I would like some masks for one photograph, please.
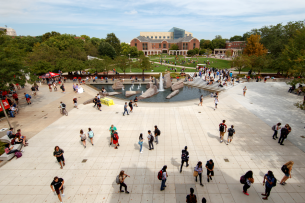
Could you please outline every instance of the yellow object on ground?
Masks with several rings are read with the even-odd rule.
[[[114,103],[113,100],[105,97],[106,98],[101,98],[101,103],[107,105],[107,106],[111,106],[115,104]]]

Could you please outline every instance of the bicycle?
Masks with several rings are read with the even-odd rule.
[[[68,112],[67,112],[66,108],[64,108],[58,107],[60,108],[60,112],[63,116],[64,115],[68,116]]]

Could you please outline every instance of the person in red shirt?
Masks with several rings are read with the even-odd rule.
[[[18,95],[15,91],[15,93],[13,93],[13,97],[16,102],[17,105],[18,103],[18,99],[19,101],[18,96]]]

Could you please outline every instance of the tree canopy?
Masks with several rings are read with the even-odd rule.
[[[101,42],[98,49],[99,55],[103,56],[107,56],[111,58],[112,59],[114,59],[116,56],[116,52],[114,48],[115,47],[113,47],[107,42]]]
[[[120,41],[116,36],[114,33],[107,34],[107,38],[106,36],[105,42],[109,43],[115,50],[117,56],[118,54],[118,57],[121,53],[121,46]]]

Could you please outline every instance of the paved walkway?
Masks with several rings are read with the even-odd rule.
[[[197,106],[198,100],[165,104],[139,103],[139,107],[135,107],[134,112],[127,116],[122,116],[124,100],[114,99],[116,105],[109,107],[103,105],[102,112],[98,111],[90,105],[80,105],[78,109],[71,110],[68,117],[64,116],[49,125],[30,139],[30,145],[24,148],[25,152],[20,160],[15,158],[0,168],[0,202],[31,202],[35,203],[48,202],[59,202],[57,198],[51,191],[49,185],[55,175],[65,179],[65,196],[62,202],[96,202],[100,203],[137,202],[164,202],[169,203],[184,202],[190,187],[194,187],[198,200],[204,197],[210,202],[220,203],[225,202],[247,203],[268,202],[305,202],[305,160],[303,152],[290,141],[285,141],[285,146],[280,146],[271,137],[272,132],[269,125],[264,122],[259,116],[252,113],[253,109],[245,104],[256,97],[261,98],[261,91],[270,92],[269,97],[281,99],[277,91],[268,90],[274,82],[257,88],[249,83],[246,98],[241,95],[243,87],[240,85],[221,93],[219,106],[217,110],[213,110],[214,104],[213,99],[208,97],[204,99],[203,106]],[[283,164],[292,159],[295,163],[292,172],[292,178],[288,180],[286,186],[277,185],[272,191],[268,201],[263,201],[260,194],[265,189],[262,185],[263,177],[268,170],[272,170],[279,181],[283,175],[280,169]],[[199,160],[205,163],[209,159],[213,159],[215,163],[215,175],[212,181],[207,183],[205,171],[203,175],[204,188],[194,181],[193,168]],[[227,119],[227,125],[235,125],[236,132],[233,142],[229,146],[219,142],[218,125],[223,119]],[[156,146],[153,151],[149,151],[146,136],[147,130],[152,130],[154,125],[158,125],[162,133],[159,139],[160,144]],[[242,192],[242,186],[239,182],[240,176],[251,169],[253,170],[255,182],[248,191],[251,196],[245,196]],[[89,126],[95,131],[94,146],[87,142],[87,149],[81,146],[78,130],[82,129],[86,131]],[[111,124],[116,124],[120,137],[120,146],[118,150],[109,146],[109,134],[108,130]],[[121,169],[132,177],[125,179],[130,194],[119,193],[119,187],[115,182],[115,178]],[[60,146],[65,152],[66,166],[62,170],[52,155],[55,145]],[[157,173],[165,163],[168,167],[168,179],[165,191],[160,192],[160,182],[157,178]],[[190,166],[179,173],[181,151],[187,144],[190,155]],[[139,154],[138,138],[140,132],[144,134],[144,152]],[[94,96],[96,92],[89,87],[85,87],[86,94]],[[294,115],[288,114],[284,117],[289,121]],[[45,92],[46,97],[50,98],[54,95]],[[56,103],[50,109],[57,110]],[[293,132],[298,130],[293,125]],[[74,97],[70,94],[68,101]],[[31,108],[35,111],[33,103]],[[83,163],[83,158],[88,161]],[[264,111],[258,109],[259,113]],[[279,101],[277,105],[282,105]]]

